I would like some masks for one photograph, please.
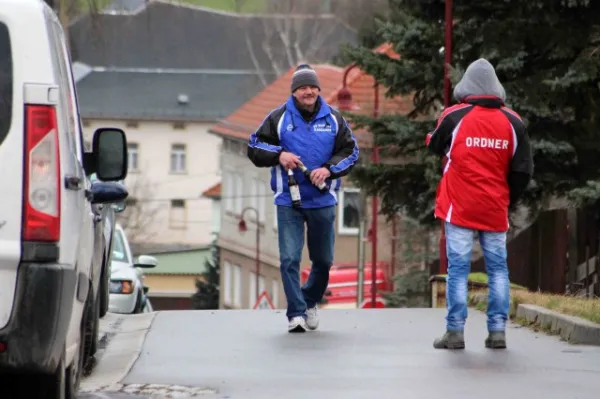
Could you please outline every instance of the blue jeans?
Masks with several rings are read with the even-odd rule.
[[[286,315],[289,319],[296,316],[305,316],[306,308],[311,308],[321,301],[329,282],[329,273],[333,260],[335,234],[334,227],[336,212],[335,206],[309,209],[297,209],[285,206],[277,206],[278,234],[280,258],[280,268],[284,290],[288,305]],[[305,223],[307,228],[306,234],[309,256],[312,263],[311,271],[305,286],[300,287],[300,264],[304,245]]]
[[[468,275],[470,271],[474,230],[463,228],[446,222],[445,226],[448,263],[448,273],[446,293],[447,308],[448,312],[446,319],[448,331],[463,331],[467,315]],[[489,286],[489,293],[487,311],[487,327],[489,332],[504,331],[508,317],[510,302],[510,286],[508,274],[506,242],[506,232],[493,232],[479,231],[479,240],[483,251]]]

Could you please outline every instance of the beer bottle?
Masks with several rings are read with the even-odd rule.
[[[307,168],[302,162],[301,164],[300,162],[299,167],[302,171],[307,179],[310,181],[310,176],[312,171]],[[324,182],[317,186],[317,188],[322,192],[328,191],[327,190],[327,186],[325,182]]]
[[[294,177],[292,169],[288,169],[288,185],[292,202],[293,207],[297,208],[300,207],[301,203],[301,199],[299,186]]]

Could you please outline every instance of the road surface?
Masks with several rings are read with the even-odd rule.
[[[380,309],[374,310],[322,310],[320,330],[303,334],[287,334],[284,311],[255,310],[191,311],[158,312],[152,321],[139,357],[121,383],[126,387],[142,387],[146,384],[159,384],[191,387],[213,393],[201,395],[206,398],[257,399],[282,398],[366,398],[390,398],[429,399],[442,396],[446,399],[458,398],[513,399],[525,398],[596,399],[600,393],[600,348],[570,345],[550,336],[513,325],[507,331],[509,349],[497,351],[485,349],[485,314],[470,309],[466,333],[466,349],[457,353],[432,349],[432,340],[443,331],[445,310],[441,309]]]

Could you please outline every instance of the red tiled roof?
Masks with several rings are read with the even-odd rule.
[[[221,182],[218,183],[210,187],[202,193],[202,196],[212,198],[220,198],[221,194]]]
[[[282,104],[290,94],[290,88],[291,76],[296,68],[290,68],[287,72],[244,104],[232,114],[211,129],[213,133],[228,137],[246,140],[257,128],[269,112]],[[353,103],[360,108],[353,112],[360,114],[372,114],[374,107],[374,79],[358,68],[353,68],[348,73],[346,84],[352,93]],[[337,95],[343,87],[343,81],[344,69],[336,66],[325,64],[312,65],[318,75],[321,86],[321,95],[327,103],[333,106],[338,106]],[[406,113],[412,110],[412,97],[399,97],[389,98],[385,96],[385,89],[380,85],[379,94],[379,114]],[[391,45],[386,43],[376,48],[374,52],[385,54],[391,58],[399,58],[398,54],[394,52]],[[367,131],[354,131],[362,146],[368,146],[371,140]]]

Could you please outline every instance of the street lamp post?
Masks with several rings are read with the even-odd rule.
[[[372,215],[371,226],[371,242],[372,248],[371,252],[372,256],[371,275],[371,296],[372,308],[376,308],[377,281],[376,277],[377,265],[377,242],[378,244],[377,226],[378,196],[373,196],[371,204],[371,211]],[[345,69],[343,76],[343,87],[338,93],[338,105],[341,110],[355,110],[359,108],[353,104],[351,92],[347,87],[347,78],[350,71],[358,66],[356,63],[353,63]],[[379,83],[375,81],[374,92],[373,117],[378,117],[379,113]],[[372,160],[373,164],[379,164],[379,148],[373,140],[373,153]],[[362,287],[357,287],[357,293],[364,288]]]
[[[449,65],[451,64],[452,54],[452,29],[453,25],[452,18],[452,14],[453,0],[445,0],[445,34],[444,57],[444,107],[447,108],[450,106],[451,94],[451,84],[449,76]],[[448,265],[447,262],[446,244],[445,225],[444,220],[441,220],[441,232],[439,245],[440,259],[440,274],[446,274]],[[442,166],[443,168],[447,160],[446,161],[445,156],[442,162]]]
[[[260,288],[259,284],[260,278],[260,259],[259,255],[260,251],[260,237],[259,212],[256,208],[250,207],[246,207],[242,211],[238,225],[238,229],[242,234],[248,230],[246,222],[244,218],[246,211],[251,210],[255,212],[256,216],[256,298],[258,299],[260,292]]]

